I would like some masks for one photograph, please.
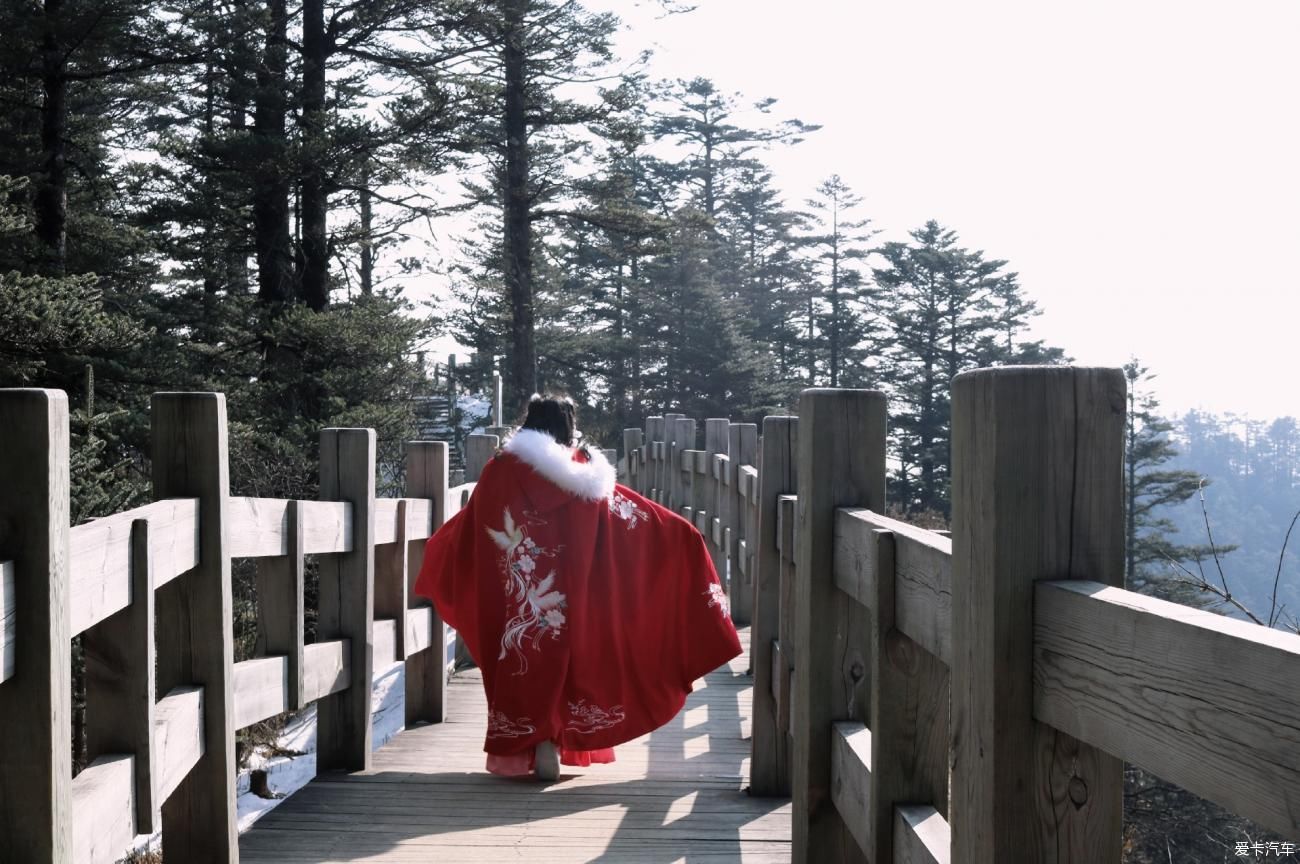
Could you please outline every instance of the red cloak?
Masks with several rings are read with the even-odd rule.
[[[694,680],[739,655],[741,648],[722,589],[700,533],[685,519],[614,482],[614,470],[597,450],[589,456],[561,445],[544,433],[520,429],[484,469],[468,504],[429,539],[414,591],[431,598],[442,616],[460,634],[482,673],[490,711],[485,745],[490,769],[506,774],[531,770],[533,746],[546,739],[557,743],[565,765],[613,760],[611,748],[662,726],[680,710]]]

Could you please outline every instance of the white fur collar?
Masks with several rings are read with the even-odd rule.
[[[613,492],[616,476],[615,468],[607,460],[601,451],[594,449],[589,450],[590,462],[584,463],[573,461],[573,450],[560,444],[549,434],[530,429],[518,429],[502,448],[503,452],[513,455],[535,470],[546,479],[563,489],[584,499],[599,500],[606,498]]]

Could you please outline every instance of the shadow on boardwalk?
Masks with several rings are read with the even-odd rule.
[[[245,864],[305,864],[309,862],[587,862],[647,864],[674,862],[769,864],[789,861],[790,820],[787,800],[750,798],[743,790],[748,778],[749,741],[747,737],[752,690],[743,657],[707,676],[675,719],[654,733],[618,748],[616,764],[580,769],[564,768],[559,782],[547,785],[495,777],[484,772],[482,746],[486,708],[477,674],[457,676],[450,688],[449,722],[406,731],[375,754],[374,770],[363,774],[332,774],[319,778],[265,817],[240,841]]]

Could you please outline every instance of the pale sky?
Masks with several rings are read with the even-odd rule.
[[[710,77],[722,90],[778,99],[773,118],[795,117],[825,126],[802,144],[767,156],[789,203],[798,204],[829,174],[838,173],[866,201],[863,211],[893,240],[932,217],[958,231],[964,244],[1008,261],[1043,312],[1032,331],[1086,364],[1121,366],[1134,353],[1157,374],[1156,391],[1167,414],[1197,407],[1264,418],[1299,414],[1300,267],[1294,262],[1300,243],[1300,3],[1295,0],[1093,0],[1087,3],[1009,0],[701,0],[693,13],[662,17],[655,2],[587,0],[588,7],[616,10],[630,26],[620,38],[626,54],[652,46],[654,77]]]

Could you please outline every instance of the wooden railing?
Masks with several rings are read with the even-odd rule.
[[[1121,859],[1123,762],[1134,764],[1300,843],[1300,636],[1123,591],[1123,477],[1125,382],[1119,369],[1029,368],[982,370],[957,377],[952,390],[952,538],[885,518],[885,397],[871,391],[809,390],[802,395],[798,418],[766,417],[757,462],[729,466],[717,478],[745,504],[725,511],[718,486],[712,504],[723,529],[743,532],[744,543],[718,547],[731,556],[733,610],[752,591],[754,702],[751,792],[793,796],[795,862],[1117,862]],[[625,433],[629,478],[637,490],[700,521],[694,423],[671,415]]]
[[[445,709],[445,630],[434,609],[410,594],[426,537],[462,506],[474,484],[448,489],[446,443],[412,442],[405,449],[406,498],[375,498],[375,434],[369,429],[323,429],[319,502],[229,496],[225,402],[221,394],[155,394],[151,406],[154,503],[70,528],[68,405],[61,390],[0,390],[0,711],[0,862],[112,862],[124,855],[136,835],[160,829],[167,862],[237,862],[235,731],[279,713],[318,704],[318,770],[368,768],[371,758],[371,689],[375,670],[406,660],[406,723],[441,722]],[[231,559],[256,558],[262,655],[233,663]],[[71,760],[71,639],[80,634],[86,659],[88,766],[73,780]],[[315,556],[321,571],[316,643],[304,644],[304,557]]]

